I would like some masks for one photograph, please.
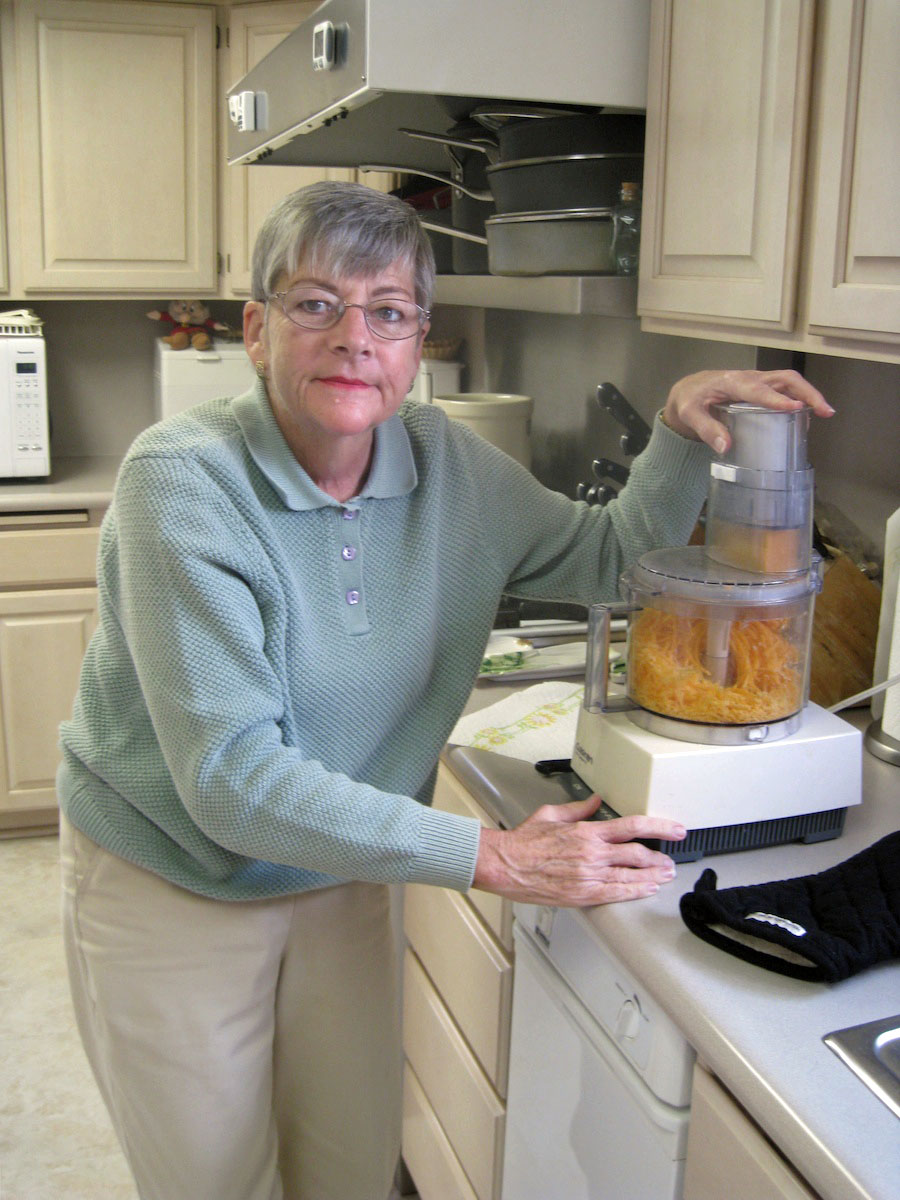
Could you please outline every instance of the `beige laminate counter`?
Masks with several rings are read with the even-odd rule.
[[[770,881],[826,870],[900,827],[900,770],[863,750],[863,804],[850,808],[841,838],[812,845],[792,845],[714,856],[679,866],[676,880],[651,899],[590,909],[589,919],[615,954],[673,1018],[701,1058],[824,1200],[891,1200],[900,1194],[900,1121],[821,1041],[827,1032],[900,1013],[900,960],[880,964],[840,983],[830,985],[799,981],[744,962],[694,937],[681,920],[678,903],[707,866],[716,870],[719,888]],[[472,711],[509,695],[512,689],[480,683],[469,706]],[[869,722],[868,710],[856,710],[844,715],[861,729]]]
[[[38,512],[80,509],[103,509],[110,503],[121,458],[116,456],[84,456],[52,459],[51,474],[47,479],[20,481],[5,481],[0,484],[0,512]]]

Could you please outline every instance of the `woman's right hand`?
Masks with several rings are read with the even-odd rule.
[[[675,866],[670,857],[634,841],[635,837],[673,841],[684,839],[685,827],[667,819],[644,816],[631,816],[601,821],[588,821],[603,802],[597,794],[583,801],[557,805],[545,805],[512,831],[482,829],[472,886],[520,902],[551,905],[557,907],[583,907],[650,896],[675,876]]]

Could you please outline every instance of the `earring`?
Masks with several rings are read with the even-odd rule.
[[[255,365],[256,374],[261,379],[266,379],[266,365],[264,361],[258,360]]]

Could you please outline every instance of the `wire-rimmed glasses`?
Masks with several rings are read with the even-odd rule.
[[[348,304],[339,297],[320,288],[302,285],[271,294],[268,299],[278,301],[286,317],[298,327],[313,330],[327,330],[338,324],[349,308],[361,308],[369,331],[377,336],[389,340],[401,340],[416,336],[432,314],[410,300],[398,297],[381,297],[366,304]]]

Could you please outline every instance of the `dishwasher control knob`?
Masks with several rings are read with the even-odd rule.
[[[639,1004],[635,998],[624,999],[617,1015],[615,1029],[617,1038],[631,1040],[637,1037],[640,1028],[641,1012]]]

